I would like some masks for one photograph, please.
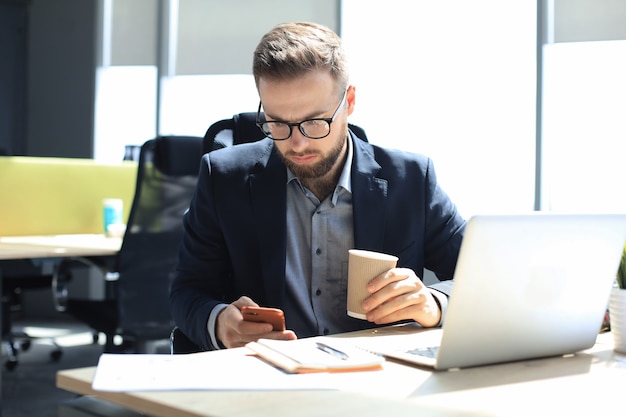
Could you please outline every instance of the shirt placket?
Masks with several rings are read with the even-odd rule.
[[[327,287],[327,282],[325,278],[327,274],[327,267],[330,261],[327,248],[328,236],[328,215],[331,208],[327,199],[315,211],[312,216],[311,239],[311,269],[311,300],[314,312],[318,320],[318,331],[321,335],[329,333],[328,322],[328,318],[323,314],[328,311],[329,291]]]

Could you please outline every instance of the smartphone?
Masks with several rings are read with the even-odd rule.
[[[245,306],[243,306],[241,310],[244,320],[249,321],[271,323],[274,331],[282,331],[286,329],[285,325],[284,314],[282,310],[275,308]]]

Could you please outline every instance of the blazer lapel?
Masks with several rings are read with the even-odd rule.
[[[354,158],[352,170],[353,216],[355,247],[361,249],[382,251],[381,243],[384,239],[385,219],[388,214],[386,201],[387,193],[387,180],[376,177],[381,167],[375,160],[372,146],[360,140],[353,140],[354,145]]]
[[[266,293],[268,305],[273,306],[282,306],[284,297],[286,248],[286,169],[271,144],[268,149],[268,153],[257,165],[254,171],[250,176],[249,183],[257,236],[259,243],[261,271]]]

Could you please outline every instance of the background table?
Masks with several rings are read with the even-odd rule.
[[[0,260],[33,259],[65,257],[113,256],[119,251],[122,242],[122,238],[110,238],[103,235],[91,234],[79,235],[66,235],[32,236],[0,237]]]

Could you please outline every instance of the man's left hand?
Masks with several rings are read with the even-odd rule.
[[[425,327],[432,327],[438,325],[441,319],[441,311],[438,304],[431,292],[417,276],[413,270],[406,268],[393,268],[369,281],[367,288],[370,296],[364,300],[362,305],[366,312],[366,319],[377,324],[387,324],[404,320],[413,320]]]

